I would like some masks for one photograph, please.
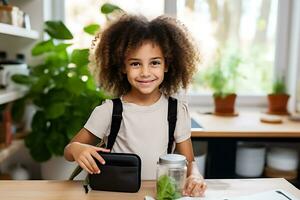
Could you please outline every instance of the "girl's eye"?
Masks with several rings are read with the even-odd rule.
[[[155,60],[150,63],[154,66],[158,66],[162,63],[159,61]]]
[[[140,63],[138,62],[134,62],[130,63],[130,66],[135,67],[139,67],[140,65]]]

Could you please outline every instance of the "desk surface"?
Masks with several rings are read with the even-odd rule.
[[[290,121],[287,116],[283,117],[283,123],[279,124],[274,124],[264,123],[260,122],[260,118],[262,114],[258,111],[254,112],[246,111],[241,111],[238,116],[234,117],[226,117],[218,116],[210,114],[201,114],[197,112],[192,112],[190,116],[204,128],[202,130],[192,129],[192,137],[204,137],[202,138],[211,137],[238,137],[257,138],[261,137],[266,138],[300,138],[300,122]]]
[[[0,181],[0,189],[1,199],[10,200],[21,200],[25,199],[36,200],[56,200],[60,199],[67,200],[74,200],[78,199],[82,200],[86,199],[93,200],[105,199],[106,200],[115,200],[119,199],[126,200],[143,199],[145,195],[155,196],[155,183],[152,181],[144,181],[140,190],[138,193],[122,193],[98,191],[91,191],[85,195],[82,185],[80,181]],[[274,179],[207,179],[208,188],[206,192],[206,199],[210,198],[227,197],[233,197],[254,194],[258,192],[262,192],[275,189],[281,189],[299,198],[300,198],[300,191],[284,179],[278,178]]]

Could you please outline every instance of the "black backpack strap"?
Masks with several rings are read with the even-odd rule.
[[[117,99],[112,99],[113,103],[113,107],[112,118],[110,134],[108,137],[108,140],[106,148],[111,149],[113,146],[115,142],[117,135],[119,131],[122,119],[122,113],[123,109],[121,99],[119,98],[115,98]],[[73,180],[82,170],[82,168],[78,165],[73,172],[70,177],[69,180]],[[89,183],[89,176],[87,175],[84,181],[83,186],[85,190],[85,193],[88,193],[89,189],[88,187]],[[95,146],[99,146],[98,147],[102,146],[102,141]]]
[[[169,139],[167,152],[170,153],[172,153],[172,149],[174,141],[174,133],[176,125],[177,117],[177,99],[172,97],[169,97],[168,102],[168,116],[169,134]]]
[[[112,148],[114,144],[119,131],[122,119],[122,113],[123,109],[121,99],[119,98],[115,98],[117,99],[112,99],[113,103],[113,111],[112,115],[111,128],[110,133],[108,137],[108,140],[106,148],[111,149],[113,149]]]

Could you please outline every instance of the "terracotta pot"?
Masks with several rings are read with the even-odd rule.
[[[215,107],[215,113],[222,114],[231,114],[235,113],[235,109],[234,111],[235,106],[236,94],[231,94],[227,96],[222,98],[223,97],[214,97]]]
[[[268,95],[268,102],[269,106],[268,108],[268,112],[272,114],[288,114],[287,108],[287,104],[290,96],[286,94],[272,94]]]

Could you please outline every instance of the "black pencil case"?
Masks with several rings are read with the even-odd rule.
[[[94,190],[112,191],[119,192],[132,192],[130,193],[136,192],[140,189],[141,183],[141,160],[139,156],[135,154],[123,153],[107,153],[99,152],[100,156],[105,160],[105,165],[101,164],[98,160],[95,160],[100,170],[100,174],[89,174],[89,183],[90,187]]]

